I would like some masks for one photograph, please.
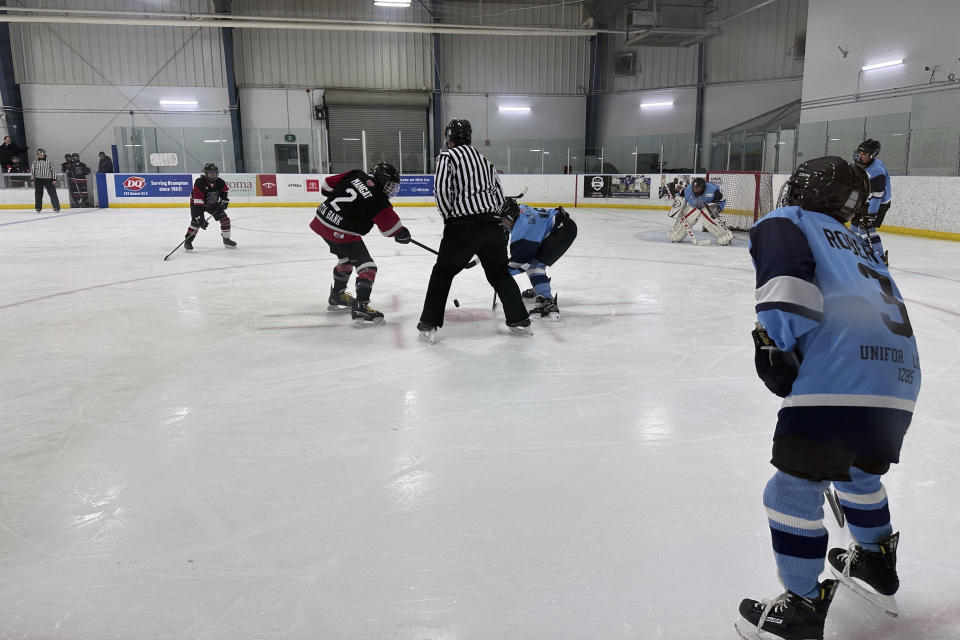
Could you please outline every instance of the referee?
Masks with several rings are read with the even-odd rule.
[[[507,326],[511,332],[523,335],[532,335],[529,317],[518,287],[507,266],[507,249],[508,227],[500,222],[505,200],[495,166],[471,145],[472,129],[469,120],[453,118],[445,128],[446,148],[438,157],[435,180],[435,200],[444,221],[444,230],[436,261],[431,274],[418,327],[421,339],[433,343],[438,328],[443,326],[444,312],[452,281],[475,254],[478,258],[488,281],[502,302]]]
[[[34,182],[35,190],[35,210],[39,213],[42,209],[43,190],[46,189],[49,195],[54,212],[60,212],[60,204],[54,183],[55,175],[55,167],[46,157],[45,149],[38,148],[36,152],[37,157],[31,166],[31,177]]]

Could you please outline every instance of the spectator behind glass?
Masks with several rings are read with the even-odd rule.
[[[29,147],[20,147],[15,144],[10,136],[5,136],[1,145],[0,143],[0,166],[5,167],[10,164],[13,157],[26,152]]]
[[[99,154],[99,158],[98,173],[113,173],[114,169],[112,159],[108,156],[102,151]]]
[[[10,174],[22,174],[27,172],[28,168],[21,163],[19,156],[13,155],[11,158],[9,163],[3,166],[3,172]],[[19,176],[11,176],[8,180],[8,186],[13,187],[23,187],[25,183],[24,179]]]

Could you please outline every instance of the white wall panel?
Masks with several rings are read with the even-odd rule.
[[[224,87],[225,79],[221,38],[219,29],[181,27],[142,27],[111,25],[49,24],[11,24],[11,42],[16,80],[21,83],[94,85],[146,85]],[[208,3],[201,0],[165,0],[124,2],[120,0],[54,0],[41,5],[46,8],[58,8],[116,10],[143,9],[153,11],[184,12],[208,11]]]
[[[706,58],[707,83],[742,82],[786,78],[800,78],[803,74],[803,60],[795,59],[795,42],[798,35],[805,32],[808,4],[807,0],[781,0],[734,19],[722,25],[723,34],[707,41]],[[711,14],[710,19],[717,20],[757,5],[760,0],[727,0],[721,3],[721,11]]]

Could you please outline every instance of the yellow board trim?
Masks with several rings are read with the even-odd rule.
[[[883,225],[878,231],[903,235],[908,235],[960,242],[960,233],[908,228],[904,227],[891,226]]]

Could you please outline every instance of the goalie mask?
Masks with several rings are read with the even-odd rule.
[[[870,139],[866,139],[858,145],[854,157],[855,163],[863,167],[868,166],[879,153],[881,146],[878,140]]]
[[[841,223],[850,222],[865,206],[869,196],[869,181],[866,173],[862,167],[850,164],[842,158],[834,155],[810,160],[803,163],[793,172],[785,186],[786,191],[783,201],[788,206],[799,206],[806,210],[824,213],[833,217]]]
[[[206,179],[211,182],[216,181],[219,175],[219,170],[217,166],[213,163],[206,163],[203,168],[203,174]]]
[[[400,175],[396,168],[386,162],[380,162],[375,167],[372,173],[373,179],[381,188],[389,199],[396,196],[399,191],[400,185]]]
[[[698,177],[692,180],[691,184],[691,188],[693,195],[698,197],[702,195],[705,191],[706,187],[706,182],[704,178]]]

